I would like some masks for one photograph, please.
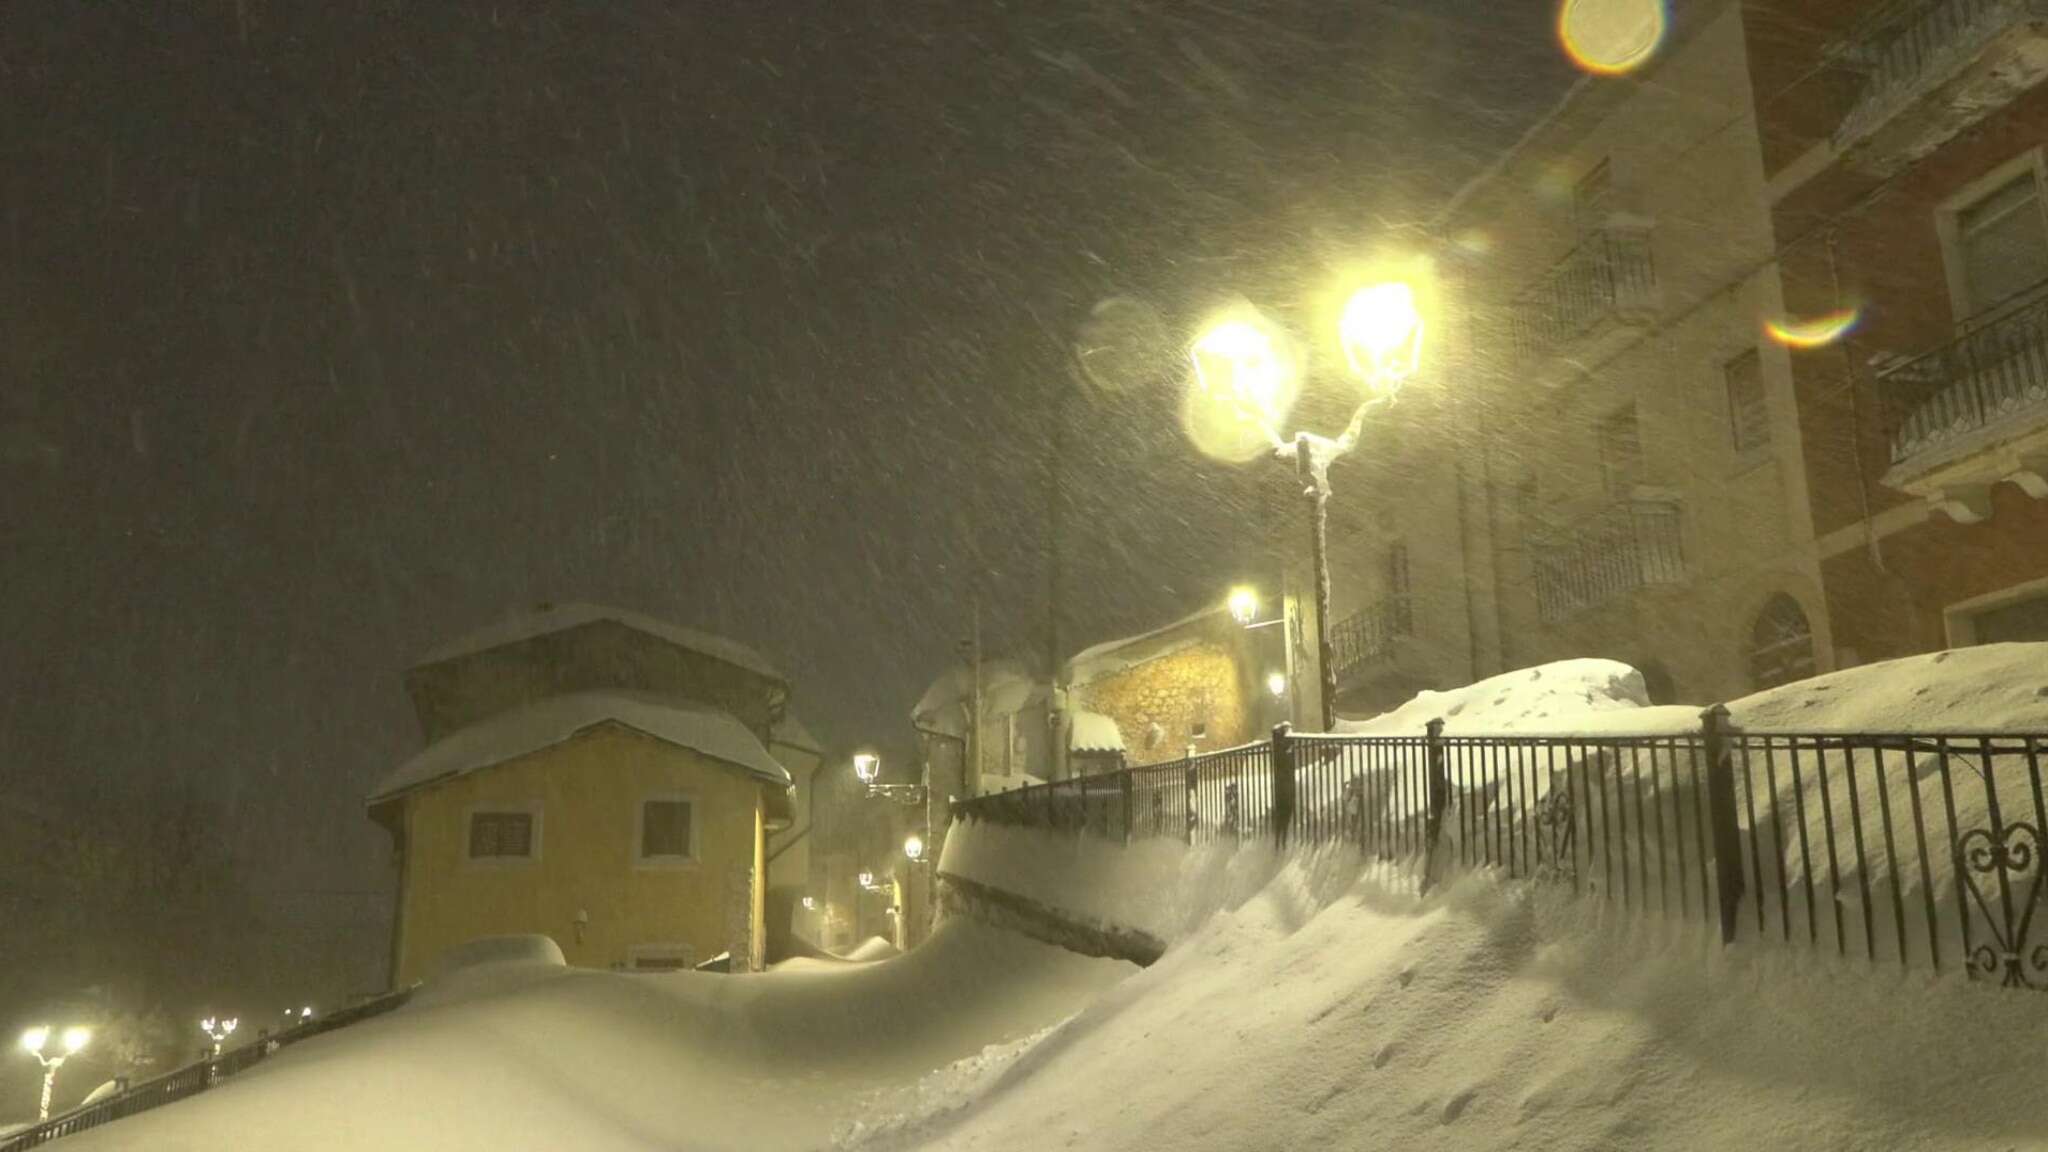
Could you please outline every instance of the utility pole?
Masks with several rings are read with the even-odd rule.
[[[982,650],[980,597],[978,591],[973,598],[970,658],[972,673],[972,689],[970,727],[971,740],[970,763],[974,784],[974,790],[978,790],[984,770],[984,754],[982,730],[984,715]]]

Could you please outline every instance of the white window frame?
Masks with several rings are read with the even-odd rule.
[[[478,802],[464,809],[461,827],[461,857],[467,867],[483,869],[525,868],[537,865],[542,859],[544,822],[542,806],[537,802]],[[470,848],[474,818],[482,814],[524,814],[531,818],[530,852],[524,856],[501,856],[478,857],[471,854]]]
[[[635,944],[628,947],[624,971],[646,975],[666,975],[673,971],[692,971],[696,962],[694,949],[687,943],[675,942]],[[648,969],[639,967],[641,961],[647,959],[666,959],[671,957],[680,958],[682,964],[676,969]]]
[[[1943,612],[1947,646],[1951,648],[1969,647],[1978,643],[1975,625],[1976,618],[1989,612],[2048,595],[2048,576],[2015,584],[1993,592],[1973,597],[1945,606]]]
[[[2014,157],[1983,175],[1943,201],[1936,211],[1936,222],[1955,325],[1959,326],[1999,301],[1976,301],[1971,298],[1966,265],[1963,255],[1960,216],[2025,173],[2031,172],[2036,183],[2037,209],[2048,215],[2048,148],[2037,146]]]
[[[702,803],[694,791],[664,790],[642,794],[634,801],[631,812],[633,835],[633,865],[636,870],[671,870],[697,867],[701,859]],[[689,854],[650,856],[646,853],[644,839],[645,828],[644,807],[649,802],[683,802],[689,804]]]

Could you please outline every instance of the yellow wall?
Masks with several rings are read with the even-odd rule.
[[[401,884],[395,978],[400,986],[432,974],[446,950],[480,936],[537,932],[554,938],[572,966],[626,966],[635,945],[686,944],[698,963],[728,949],[734,943],[728,900],[751,889],[753,964],[758,967],[762,935],[762,885],[749,883],[760,871],[763,784],[734,768],[617,725],[604,725],[552,747],[404,797],[406,859]],[[639,863],[636,858],[640,803],[662,793],[688,793],[696,801],[695,860],[683,865]],[[497,806],[536,809],[537,860],[472,862],[467,855],[469,812]],[[589,914],[579,940],[577,911]]]
[[[1083,707],[1113,717],[1124,738],[1128,763],[1140,765],[1178,759],[1191,744],[1201,751],[1232,747],[1252,739],[1255,734],[1235,656],[1222,644],[1206,642],[1185,647],[1071,689]],[[1195,720],[1206,720],[1206,735],[1198,738],[1191,734]],[[1206,711],[1197,707],[1206,696]]]

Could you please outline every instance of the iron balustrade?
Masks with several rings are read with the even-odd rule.
[[[1674,499],[1635,499],[1616,504],[1564,531],[1562,538],[1535,545],[1531,551],[1532,576],[1540,620],[1550,624],[1648,586],[1683,582],[1685,575],[1681,505]]]
[[[2043,283],[1988,311],[1983,318],[1966,323],[1964,332],[1949,344],[1879,374],[1878,383],[1895,424],[1890,456],[1894,464],[1967,434],[2031,412],[2048,422],[2048,283]]]
[[[1381,597],[1369,605],[1338,620],[1331,629],[1331,647],[1335,675],[1342,680],[1371,665],[1392,658],[1396,639],[1414,634],[1412,604],[1409,596],[1396,594]]]
[[[1512,323],[1515,351],[1525,361],[1541,358],[1575,339],[1609,316],[1641,310],[1649,304],[1657,284],[1650,237],[1647,226],[1612,224],[1592,232],[1552,270],[1513,301]]]
[[[249,1043],[134,1085],[94,1103],[82,1106],[0,1139],[0,1152],[17,1152],[195,1095],[257,1064],[288,1045],[394,1010],[408,1001],[414,989],[407,988],[304,1022],[277,1034],[253,1038]]]
[[[1726,940],[1770,940],[1903,967],[1952,972],[2007,987],[2048,991],[2048,891],[2042,854],[2048,819],[2042,776],[2048,733],[1796,733],[1743,731],[1715,707],[1696,729],[1638,734],[1444,735],[1439,721],[1413,736],[1296,734],[1277,728],[1272,741],[959,802],[954,817],[1118,838],[1235,844],[1264,837],[1307,845],[1347,845],[1430,883],[1454,867],[1494,869],[1510,877],[1553,882],[1639,915],[1703,922]]]
[[[1833,53],[1841,63],[1867,73],[1862,93],[1836,135],[1844,143],[1868,136],[1927,87],[1937,65],[1946,72],[1971,60],[2004,29],[2022,20],[2041,19],[2048,11],[2039,0],[1894,0],[1876,7]]]

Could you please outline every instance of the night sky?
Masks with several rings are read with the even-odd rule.
[[[1178,335],[1233,291],[1286,310],[1335,262],[1415,223],[1545,107],[1568,77],[1536,0],[982,2],[798,0],[757,3],[62,3],[10,0],[0,12],[0,786],[85,820],[175,785],[204,795],[252,888],[339,907],[386,886],[386,840],[362,815],[361,796],[419,741],[399,683],[405,665],[440,641],[542,601],[601,600],[750,642],[793,678],[796,708],[827,743],[907,746],[906,712],[966,631],[970,590],[981,588],[991,652],[1044,645],[1045,464],[1053,412],[1067,411],[1065,648],[1151,627],[1217,595],[1256,550],[1256,524],[1286,496],[1284,470],[1204,462],[1178,431],[1172,347],[1125,355],[1117,392],[1080,388],[1071,355],[1091,305],[1128,296]]]

